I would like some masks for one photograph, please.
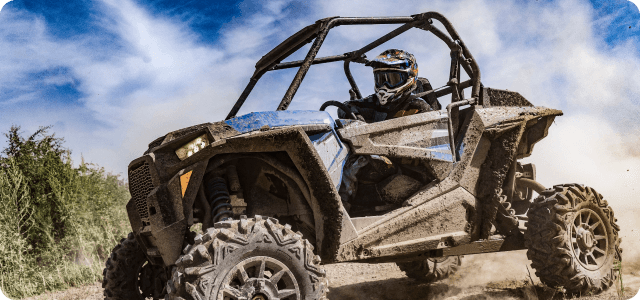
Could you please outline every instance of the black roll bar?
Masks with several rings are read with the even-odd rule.
[[[353,18],[333,17],[319,20],[314,24],[308,26],[299,31],[274,48],[256,63],[256,69],[248,84],[229,113],[226,119],[234,117],[240,109],[257,82],[266,71],[300,67],[279,105],[277,110],[286,110],[290,104],[307,72],[311,65],[339,61],[345,61],[344,67],[347,78],[358,98],[362,97],[348,67],[351,61],[362,63],[366,62],[365,53],[411,28],[417,28],[429,31],[442,40],[454,52],[460,51],[460,55],[457,59],[457,65],[461,66],[470,77],[469,83],[472,87],[471,97],[479,100],[480,82],[480,74],[479,67],[451,24],[445,17],[436,12],[428,12],[407,17],[357,17]],[[331,28],[342,25],[373,25],[375,24],[403,24],[403,25],[358,50],[340,55],[316,58],[318,51]],[[289,56],[311,41],[313,43],[304,60],[281,63],[283,59]],[[457,67],[457,80],[450,80],[448,88],[440,88],[438,94],[444,91],[457,93],[467,82],[459,84],[459,67]],[[432,19],[438,20],[445,28],[449,36],[432,26]],[[458,94],[454,98],[461,100]]]

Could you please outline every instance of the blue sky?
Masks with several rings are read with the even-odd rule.
[[[556,119],[547,137],[536,145],[532,156],[523,161],[536,163],[538,180],[545,186],[577,181],[593,187],[605,196],[621,221],[625,259],[640,259],[640,247],[628,244],[640,240],[640,232],[632,231],[640,205],[637,198],[640,179],[640,10],[627,0],[561,0],[449,0],[415,1],[361,0],[194,1],[82,0],[54,1],[13,0],[0,10],[0,132],[7,132],[11,125],[20,125],[26,136],[41,126],[53,125],[52,131],[64,138],[75,162],[81,157],[125,178],[127,165],[145,151],[149,142],[170,131],[200,123],[222,121],[246,84],[258,59],[291,34],[321,18],[332,16],[400,16],[429,11],[440,11],[452,22],[480,65],[484,86],[517,91],[536,105],[562,109],[565,115]],[[420,66],[420,75],[428,78],[435,87],[446,83],[449,60],[448,49],[437,39],[417,31],[411,31],[369,52],[370,57],[389,48],[402,48],[414,54]],[[341,64],[315,66],[308,74],[289,109],[316,109],[326,100],[347,100],[349,87],[344,77]],[[319,55],[340,54],[363,46],[395,26],[338,27],[329,34]],[[240,113],[275,109],[294,74],[291,70],[263,76]],[[352,70],[364,95],[373,91],[371,71],[363,67]],[[0,135],[0,147],[4,147],[7,141]],[[293,58],[305,57],[302,51]]]
[[[318,19],[330,16],[385,16],[408,15],[432,10],[441,12],[451,20],[480,64],[485,86],[518,91],[535,104],[565,110],[565,116],[558,118],[547,141],[536,146],[545,158],[561,156],[559,148],[580,152],[589,163],[558,159],[544,179],[551,183],[563,182],[575,174],[566,170],[569,163],[596,169],[617,165],[638,167],[640,126],[640,12],[634,4],[625,0],[599,1],[492,1],[488,0],[434,1],[288,1],[168,1],[98,0],[43,1],[13,0],[0,11],[0,131],[6,132],[12,124],[20,125],[27,135],[41,126],[53,125],[52,131],[65,139],[76,163],[83,158],[125,176],[128,163],[143,153],[150,141],[170,131],[200,123],[222,120],[246,84],[257,60],[289,35]],[[447,77],[448,51],[437,39],[411,32],[372,51],[370,57],[388,48],[403,48],[415,54],[419,62],[421,75],[430,79],[435,87],[443,85]],[[326,99],[347,100],[348,86],[341,72],[341,64],[314,67],[304,82],[290,109],[317,109]],[[362,46],[394,26],[371,27],[338,28],[330,33],[320,55],[339,54]],[[241,113],[275,109],[293,74],[291,70],[263,77]],[[369,69],[354,69],[355,77],[364,93],[373,91]],[[600,176],[579,175],[586,181],[598,181]],[[635,173],[624,183],[629,185],[639,177]],[[2,136],[0,145],[7,145]]]

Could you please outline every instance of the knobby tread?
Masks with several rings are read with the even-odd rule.
[[[422,261],[410,262],[404,262],[396,263],[401,270],[405,272],[408,277],[421,282],[427,283],[431,283],[445,279],[457,272],[461,264],[462,256],[451,256],[440,262],[435,262],[429,259],[426,259]]]
[[[303,238],[301,232],[293,232],[290,226],[279,224],[277,219],[273,218],[263,219],[260,215],[254,218],[225,221],[217,223],[203,234],[195,237],[194,244],[186,247],[182,255],[177,261],[166,287],[168,294],[165,299],[170,300],[194,300],[215,299],[218,281],[226,275],[230,265],[241,260],[255,255],[264,256],[274,251],[286,254],[291,259],[289,263],[305,274],[295,274],[300,286],[304,286],[301,290],[301,296],[303,300],[326,300],[326,294],[328,290],[328,281],[325,270],[320,267],[320,257],[313,253],[313,247],[310,242]],[[269,250],[259,247],[268,245],[276,247]],[[307,291],[302,293],[305,286]],[[262,254],[255,254],[260,250]]]
[[[562,287],[572,294],[581,294],[598,293],[610,287],[617,277],[615,262],[621,260],[620,238],[618,236],[619,227],[613,213],[606,200],[592,188],[577,184],[566,184],[555,186],[542,192],[533,202],[528,214],[529,219],[524,237],[527,250],[527,255],[536,274],[542,282],[551,287]],[[572,250],[571,237],[568,232],[568,227],[573,220],[575,213],[587,206],[600,216],[608,232],[609,246],[608,256],[602,266],[596,270],[585,269],[578,261]]]
[[[140,270],[141,267],[147,260],[134,237],[133,233],[129,233],[127,237],[120,240],[119,244],[115,246],[106,262],[103,272],[103,279],[102,286],[104,289],[104,295],[106,300],[144,299],[139,292],[137,283]]]

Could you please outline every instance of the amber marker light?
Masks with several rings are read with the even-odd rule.
[[[192,171],[187,172],[187,173],[180,176],[180,181],[181,185],[182,195],[184,197],[192,172]]]

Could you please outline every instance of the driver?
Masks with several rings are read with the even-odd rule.
[[[360,120],[370,123],[441,109],[436,97],[432,93],[423,99],[417,97],[412,93],[432,90],[429,82],[424,78],[418,78],[418,67],[413,55],[405,51],[396,49],[390,49],[383,52],[367,64],[373,68],[375,84],[375,93],[362,99],[351,100],[344,103]],[[387,205],[398,205],[402,200],[415,192],[422,184],[416,180],[404,175],[398,170],[399,166],[386,157],[377,155],[363,155],[350,157],[344,168],[344,174],[339,192],[345,209],[349,211],[352,204],[367,207],[374,206],[376,210],[386,209]],[[386,193],[394,183],[401,182],[402,190],[391,193]],[[339,107],[338,112],[338,118],[345,118],[348,114]]]
[[[435,97],[429,98],[431,105],[425,100],[412,95],[418,88],[427,90],[432,89],[427,79],[417,77],[418,71],[418,66],[413,55],[403,50],[390,49],[383,52],[367,64],[373,68],[375,84],[375,93],[362,99],[350,100],[345,103],[358,118],[369,123],[430,111],[441,108]],[[346,118],[347,114],[342,109],[338,109],[338,118]]]

